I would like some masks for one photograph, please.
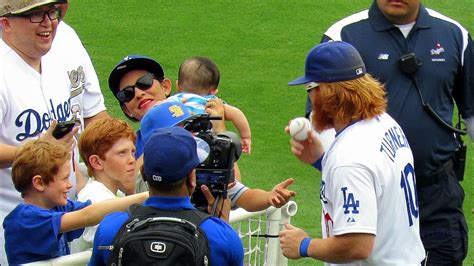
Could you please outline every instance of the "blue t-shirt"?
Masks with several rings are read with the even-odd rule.
[[[210,264],[222,266],[229,265],[243,265],[244,254],[241,240],[233,228],[224,221],[216,217],[212,217],[205,220],[199,225],[206,234],[208,239],[211,253],[211,259]],[[96,232],[93,247],[93,253],[89,265],[106,265],[110,255],[110,251],[106,250],[98,250],[99,246],[111,246],[115,237],[120,228],[129,218],[128,212],[116,212],[106,216],[100,224]],[[150,206],[168,210],[179,209],[195,209],[192,205],[189,197],[159,197],[155,196],[147,199],[143,205]]]
[[[70,254],[68,242],[81,236],[83,232],[84,228],[64,233],[60,233],[61,223],[61,218],[64,213],[79,210],[91,204],[91,201],[83,202],[79,202],[68,200],[66,206],[61,206],[50,209],[44,209],[34,205],[22,203],[17,206],[13,211],[8,214],[3,223],[5,234],[5,249],[7,254],[7,258],[10,265],[15,265],[50,259]]]

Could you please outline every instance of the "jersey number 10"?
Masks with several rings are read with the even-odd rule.
[[[415,174],[413,166],[409,162],[405,167],[403,172],[401,172],[401,180],[400,184],[401,188],[403,188],[405,196],[407,212],[408,218],[409,226],[413,226],[413,220],[418,218],[419,214],[418,202],[417,193],[415,185]],[[410,181],[409,177],[411,177],[411,185]]]

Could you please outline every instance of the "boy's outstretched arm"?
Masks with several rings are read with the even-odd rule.
[[[141,193],[128,196],[121,198],[116,198],[95,203],[88,206],[80,210],[65,213],[61,219],[61,225],[60,232],[63,233],[75,230],[81,228],[97,225],[104,217],[106,215],[112,212],[122,211],[126,211],[130,205],[136,203],[140,204],[144,202],[144,200],[148,198],[148,192]]]
[[[225,119],[227,121],[231,121],[235,126],[238,130],[241,138],[242,146],[242,151],[245,153],[250,154],[251,150],[251,132],[250,128],[249,123],[243,112],[239,109],[233,106],[224,103],[224,107]]]
[[[294,182],[294,178],[289,178],[284,181],[276,185],[272,190],[268,192],[260,189],[249,189],[244,192],[241,197],[237,200],[236,205],[250,212],[260,211],[272,206],[279,208],[285,205],[290,199],[297,194],[293,191],[289,190],[288,187]]]

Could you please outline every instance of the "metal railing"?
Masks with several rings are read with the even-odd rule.
[[[290,218],[297,214],[297,204],[293,201],[291,201],[281,208],[277,208],[271,207],[265,210],[257,212],[248,212],[240,208],[230,212],[230,223],[234,229],[238,232],[244,244],[245,256],[245,265],[251,265],[286,266],[288,263],[287,259],[282,255],[279,244],[278,234],[282,227],[286,223],[290,223]],[[49,260],[30,263],[24,265],[69,265],[85,265],[89,262],[92,252],[87,251],[76,253]]]

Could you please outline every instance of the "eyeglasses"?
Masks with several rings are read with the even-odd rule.
[[[58,19],[61,15],[61,10],[57,8],[53,8],[46,11],[36,11],[28,13],[22,14],[9,15],[11,16],[9,17],[28,17],[31,23],[40,23],[44,21],[46,15],[48,16],[50,20],[54,20]]]
[[[308,82],[310,83],[306,83],[305,86],[306,91],[309,93],[311,90],[316,88],[319,87],[320,84],[315,82]]]
[[[131,101],[135,96],[135,88],[137,88],[143,91],[148,90],[153,85],[154,75],[150,73],[148,73],[138,79],[134,85],[130,85],[125,87],[116,94],[117,99],[121,102],[124,103]]]

